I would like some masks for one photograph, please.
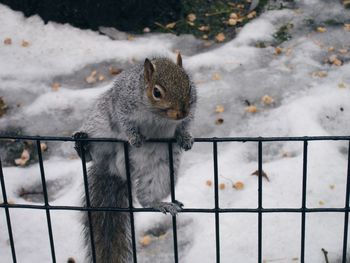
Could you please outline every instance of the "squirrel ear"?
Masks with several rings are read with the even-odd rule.
[[[176,64],[181,67],[182,67],[182,58],[180,52],[177,54]]]
[[[154,70],[154,66],[148,58],[146,58],[144,64],[144,76],[146,81],[149,82],[151,79],[155,69]]]

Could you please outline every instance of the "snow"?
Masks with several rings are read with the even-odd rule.
[[[350,99],[350,53],[342,54],[337,50],[350,47],[350,32],[344,30],[342,24],[326,26],[327,32],[318,34],[306,21],[312,19],[317,26],[329,19],[350,23],[350,13],[337,2],[316,0],[312,1],[296,1],[296,9],[269,10],[243,28],[236,38],[225,44],[205,49],[199,41],[190,36],[175,36],[167,34],[147,34],[128,41],[123,32],[114,40],[89,30],[81,30],[71,26],[52,23],[45,24],[38,16],[24,18],[22,14],[0,5],[0,39],[12,38],[12,45],[0,45],[0,94],[9,107],[9,112],[0,119],[0,129],[20,126],[27,135],[69,135],[80,126],[89,107],[95,98],[110,86],[112,79],[91,86],[83,81],[99,65],[116,65],[124,68],[155,54],[164,54],[175,58],[175,50],[183,51],[183,64],[190,72],[198,86],[199,100],[196,119],[193,131],[196,137],[225,136],[281,136],[350,135]],[[308,158],[307,207],[344,207],[348,143],[339,141],[308,142]],[[263,179],[263,207],[297,208],[301,207],[303,142],[265,142],[263,146],[263,168],[270,180]],[[219,183],[225,184],[225,189],[219,191],[219,200],[221,208],[257,208],[257,177],[250,174],[258,169],[257,142],[227,142],[218,144]],[[80,161],[76,159],[72,143],[48,143],[50,152],[44,152],[44,164],[51,205],[79,205],[82,191],[82,170]],[[176,190],[176,198],[184,203],[187,208],[214,208],[214,188],[206,185],[207,180],[213,181],[213,167],[212,144],[198,142],[190,152],[186,152]],[[51,262],[45,210],[11,209],[10,212],[18,262]],[[301,215],[292,213],[271,213],[263,215],[263,258],[268,262],[299,262]],[[220,214],[221,262],[257,262],[257,215],[250,213]],[[215,237],[214,214],[183,213],[178,215],[179,239],[179,253],[181,262],[215,262]],[[344,215],[340,213],[311,213],[306,215],[306,262],[324,262],[323,248],[327,249],[330,262],[338,260],[342,253]],[[67,258],[74,257],[77,262],[85,262],[79,221],[80,213],[75,211],[55,211],[51,212],[57,262],[66,262]],[[139,262],[172,262],[171,218],[157,213],[137,213],[136,218],[137,241],[148,230],[164,224],[169,234],[163,239],[155,239],[150,248],[138,246]],[[39,164],[34,164],[27,167],[3,167],[9,201],[19,204],[43,204],[43,200],[31,200],[22,196],[23,190],[41,189]],[[0,246],[1,262],[12,262],[5,217],[5,213],[0,212]],[[292,38],[280,45],[283,51],[279,56],[275,54],[273,34],[286,24],[294,24],[290,31]],[[345,62],[342,66],[329,65],[323,60],[335,53]],[[271,96],[275,102],[271,105],[266,105],[260,101],[265,94]],[[50,86],[55,79],[62,79],[61,87],[55,92]],[[258,113],[246,112],[247,101],[258,108]],[[232,182],[244,182],[244,190],[232,189]],[[224,113],[215,113],[215,105],[224,105]],[[321,71],[328,73],[325,77],[317,77],[314,73]],[[219,117],[224,119],[223,125],[216,125],[215,121]],[[21,47],[21,40],[29,41],[29,47]],[[260,42],[266,43],[266,48],[255,47]],[[332,45],[336,51],[327,51]]]

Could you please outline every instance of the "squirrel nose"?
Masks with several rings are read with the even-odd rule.
[[[187,111],[183,110],[168,110],[167,113],[168,117],[172,118],[170,119],[179,120],[185,118],[187,115],[188,114]]]

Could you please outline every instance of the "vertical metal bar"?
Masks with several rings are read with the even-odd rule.
[[[130,166],[129,155],[128,144],[126,141],[124,144],[124,151],[125,165],[127,181],[128,189],[129,206],[130,212],[131,235],[132,241],[133,261],[132,262],[137,263],[137,253],[136,249],[135,232],[134,215],[132,210],[133,206],[132,188],[131,185]]]
[[[215,223],[216,243],[216,262],[219,263],[220,261],[220,237],[219,218],[219,201],[218,182],[218,166],[217,147],[217,143],[215,140],[213,143],[213,151],[214,171],[214,188],[215,208]]]
[[[171,193],[171,201],[172,203],[176,202],[175,193],[175,189],[174,172],[173,157],[173,153],[172,142],[169,142],[168,145],[169,165],[169,169]],[[178,251],[177,232],[177,225],[176,216],[172,216],[173,233],[174,253],[174,259],[175,263],[178,263]]]
[[[84,187],[86,200],[86,204],[87,208],[91,208],[89,191],[88,180],[87,171],[86,167],[85,152],[83,145],[84,142],[80,141],[79,142],[79,147],[81,151],[81,156],[83,172],[84,183]],[[89,210],[87,211],[88,215],[88,219],[90,236],[91,247],[92,257],[93,263],[96,263],[96,258],[95,247],[93,230],[92,221],[91,211]]]
[[[45,174],[43,162],[42,155],[40,140],[36,141],[37,146],[37,150],[39,163],[41,178],[43,190],[46,214],[48,230],[51,250],[52,262],[55,263],[56,261],[54,243],[51,221],[50,212],[50,206],[48,201],[48,197],[47,190]]]
[[[262,207],[262,170],[262,141],[259,141],[258,144],[258,192],[258,263],[262,263]]]
[[[302,207],[301,226],[301,254],[300,259],[301,257],[301,263],[304,263],[305,255],[305,228],[306,208],[306,200],[307,180],[307,161],[308,155],[307,157],[308,151],[308,141],[304,139],[303,148],[303,171],[302,190]]]
[[[0,160],[0,179],[2,192],[5,212],[7,224],[7,226],[9,238],[11,249],[13,263],[15,263],[17,262],[15,249],[13,236],[12,229],[11,221],[9,212],[8,203],[5,185],[4,177],[2,168],[1,157]]]
[[[347,253],[347,247],[348,235],[348,231],[349,211],[349,204],[350,184],[350,142],[349,140],[348,155],[347,175],[346,191],[345,198],[345,208],[348,210],[345,212],[344,219],[344,226],[343,245],[343,252],[342,263],[346,263]]]

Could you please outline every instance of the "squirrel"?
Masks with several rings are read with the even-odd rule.
[[[80,130],[73,135],[74,138],[109,137],[128,141],[132,147],[129,148],[130,172],[133,192],[142,206],[156,209],[164,213],[168,212],[174,215],[182,209],[183,204],[178,201],[172,203],[162,202],[171,192],[169,170],[168,145],[163,143],[144,143],[148,138],[175,138],[176,142],[173,147],[174,182],[176,182],[182,150],[188,150],[192,147],[194,140],[189,130],[193,120],[197,98],[196,88],[182,65],[182,58],[179,53],[175,63],[168,58],[162,57],[148,59],[119,74],[116,78],[111,88],[99,97],[89,116]],[[82,142],[76,141],[75,148],[81,158],[82,151],[80,147],[84,148],[85,160],[92,163],[88,170],[88,178],[91,207],[110,207],[125,208],[129,207],[128,193],[123,144],[107,142]],[[102,263],[117,263],[132,262],[130,221],[129,214],[124,212],[100,211],[91,213],[92,226],[94,238],[96,261]],[[87,257],[92,260],[90,243],[88,214],[84,213],[83,224],[83,230],[85,238],[85,245],[88,249]]]

